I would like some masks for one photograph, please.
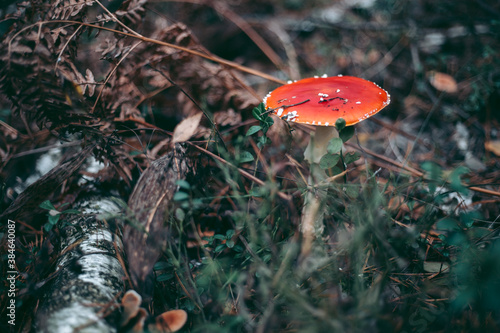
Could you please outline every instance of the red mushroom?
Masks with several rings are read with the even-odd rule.
[[[357,77],[339,75],[335,77],[317,77],[304,79],[281,86],[268,94],[264,99],[265,108],[271,108],[278,117],[288,121],[317,126],[315,140],[322,141],[324,136],[333,137],[336,132],[333,128],[337,120],[341,118],[345,120],[346,126],[351,126],[377,113],[390,103],[390,97],[388,93],[374,83]],[[306,159],[313,163],[317,163],[323,154],[318,156],[316,153],[312,161],[306,153]]]
[[[279,117],[287,121],[317,126],[315,136],[311,138],[304,154],[306,160],[311,163],[311,175],[309,179],[310,185],[317,183],[325,178],[325,172],[319,168],[318,164],[322,156],[326,154],[329,141],[334,137],[338,137],[338,133],[334,126],[339,119],[345,119],[345,126],[351,126],[377,113],[390,103],[390,97],[387,92],[374,83],[357,77],[345,76],[328,77],[324,76],[304,79],[281,86],[268,94],[264,99],[265,109],[270,109]],[[302,230],[304,234],[304,242],[303,253],[309,251],[314,234],[321,232],[323,228],[321,207],[322,201],[318,193],[309,192],[306,197],[302,217]]]

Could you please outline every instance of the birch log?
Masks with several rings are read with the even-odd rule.
[[[116,332],[116,324],[108,322],[105,318],[107,311],[112,310],[113,306],[124,289],[124,271],[119,259],[123,254],[123,244],[115,232],[117,226],[112,226],[105,219],[101,219],[99,214],[108,213],[117,214],[120,209],[113,199],[105,198],[95,198],[81,203],[76,208],[83,214],[73,215],[61,222],[60,243],[56,272],[50,277],[44,297],[39,306],[35,320],[35,331],[53,333],[78,332],[83,333]]]

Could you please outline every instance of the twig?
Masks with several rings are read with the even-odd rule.
[[[82,141],[81,140],[77,140],[77,141],[68,142],[63,144],[56,144],[48,146],[38,148],[25,151],[15,154],[11,156],[12,159],[21,157],[34,154],[45,152],[51,149],[56,148],[64,148],[69,147],[76,146],[80,145]]]
[[[237,169],[241,175],[253,181],[262,186],[266,184],[263,181],[247,172],[237,167],[211,152],[188,141],[185,142],[189,144],[193,147],[201,151],[215,159],[220,162],[224,164],[232,167]],[[280,198],[287,201],[291,201],[292,200],[291,196],[284,193],[278,191],[277,193]]]
[[[265,39],[261,37],[249,23],[229,8],[224,2],[220,1],[192,0],[168,0],[166,1],[189,3],[196,4],[200,4],[212,7],[216,11],[234,24],[250,38],[268,58],[277,68],[284,71],[286,70],[282,60],[274,50],[270,46]]]
[[[208,55],[201,52],[177,45],[142,36],[130,33],[124,32],[109,28],[93,24],[69,20],[54,20],[52,21],[44,21],[36,23],[24,28],[13,37],[9,42],[9,52],[10,54],[12,40],[18,36],[23,31],[35,26],[39,26],[44,24],[65,23],[87,26],[88,27],[112,32],[118,34],[138,39],[144,42],[170,47],[202,58],[222,64],[243,72],[264,78],[265,79],[281,84],[285,84],[286,82],[263,72],[253,69],[219,57],[214,55]]]
[[[362,148],[364,152],[371,156],[384,161],[390,164],[394,165],[411,173],[411,175],[418,177],[423,177],[425,174],[422,172],[405,164],[401,163],[382,155],[376,153],[366,148]],[[476,186],[467,186],[467,188],[473,191],[494,196],[500,197],[500,192],[481,188]],[[354,145],[350,143],[346,143],[348,147],[360,149]]]

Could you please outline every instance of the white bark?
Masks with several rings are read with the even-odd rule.
[[[43,288],[47,289],[38,309],[35,320],[35,328],[37,332],[63,333],[68,332],[116,332],[116,325],[108,323],[105,318],[105,307],[117,301],[116,297],[124,288],[124,271],[117,256],[123,256],[123,246],[120,238],[113,231],[117,228],[110,228],[110,224],[98,214],[109,213],[115,214],[119,212],[119,206],[109,198],[96,198],[80,204],[76,209],[80,210],[83,214],[79,215],[72,215],[61,223],[60,245],[58,251],[60,255],[56,264],[56,271]]]

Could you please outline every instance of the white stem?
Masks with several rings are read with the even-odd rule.
[[[327,149],[328,143],[331,139],[338,136],[338,132],[336,128],[332,126],[318,126],[314,135],[311,135],[309,143],[304,153],[305,160],[309,161],[311,165],[314,163],[319,164],[321,157],[327,153]]]
[[[327,153],[327,147],[330,140],[335,137],[338,137],[338,132],[335,127],[324,127],[317,127],[315,135],[312,135],[304,154],[305,159],[310,162],[310,174],[308,178],[308,185],[314,187],[307,192],[304,203],[301,220],[301,230],[303,234],[303,240],[301,253],[303,257],[307,256],[311,249],[314,238],[322,233],[324,228],[323,218],[324,214],[324,210],[323,206],[327,193],[313,186],[327,178],[325,171],[320,168],[319,164],[321,157]]]

